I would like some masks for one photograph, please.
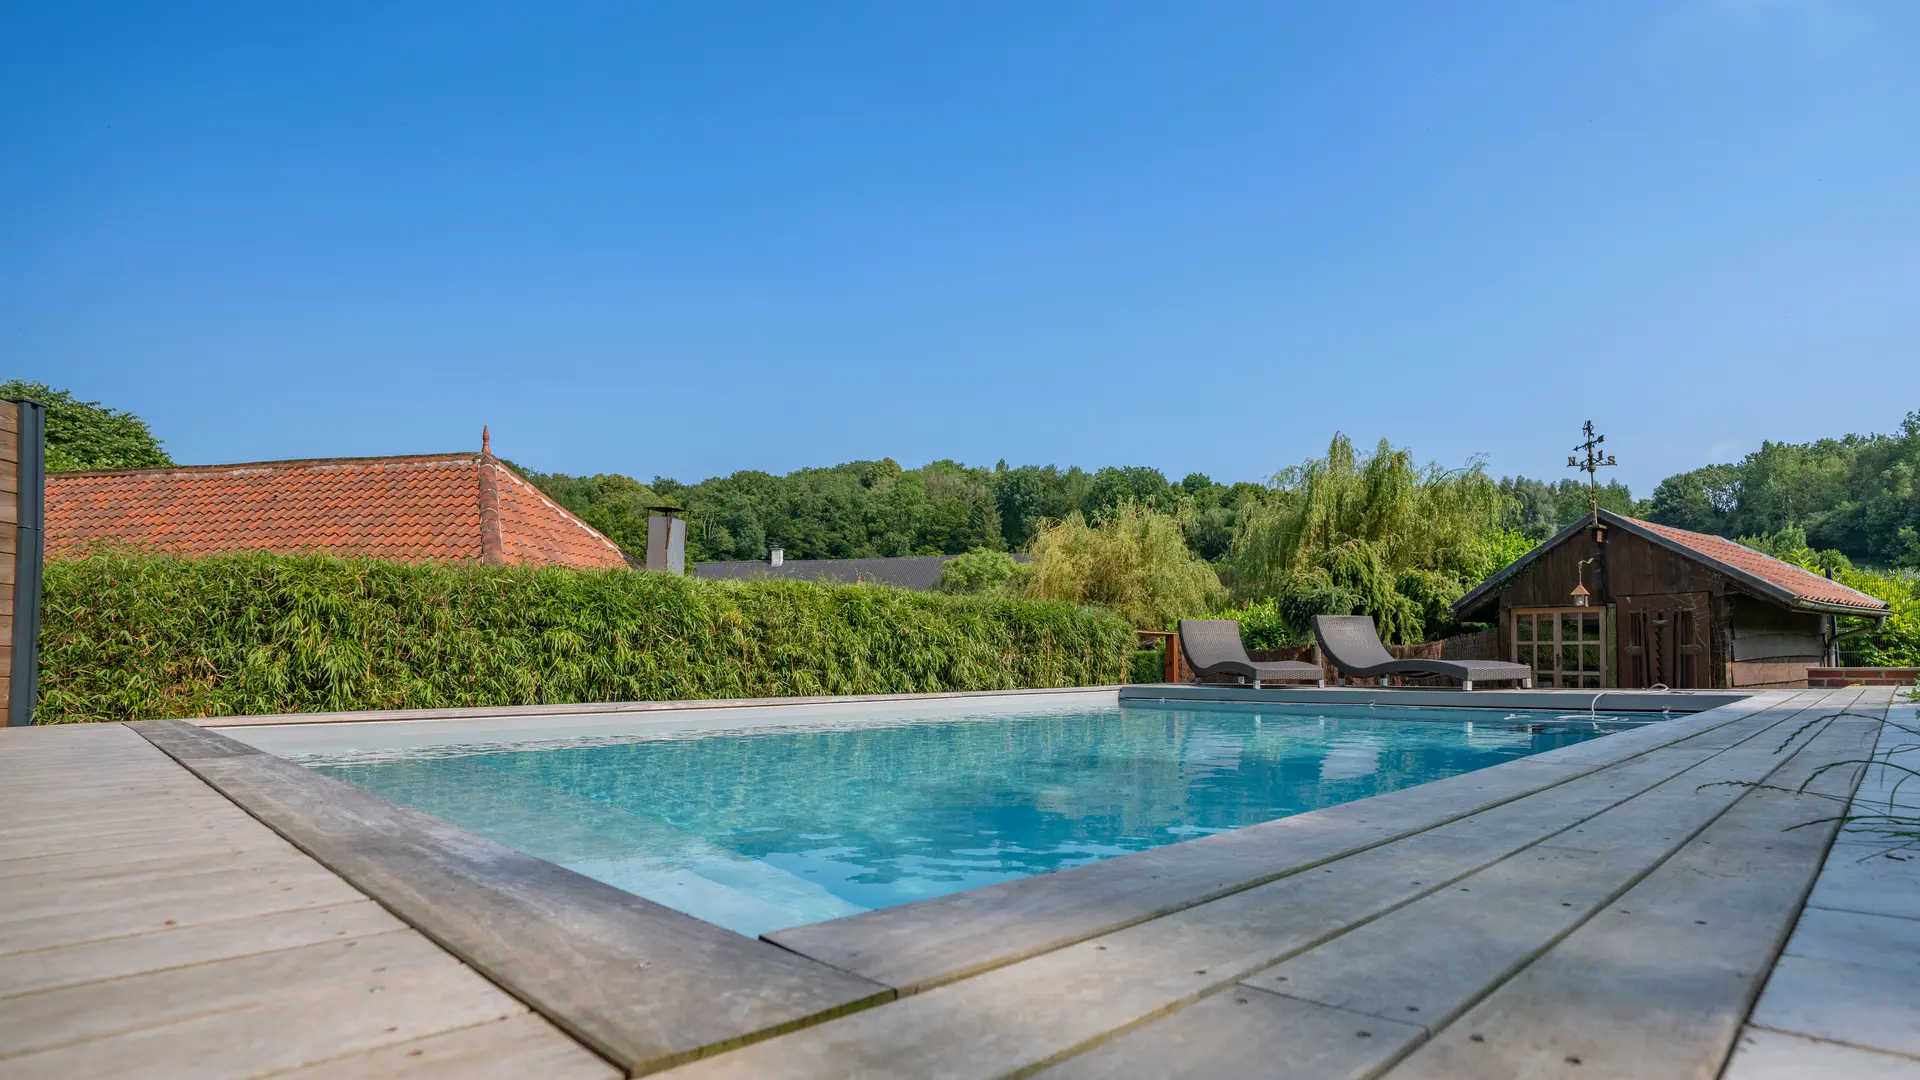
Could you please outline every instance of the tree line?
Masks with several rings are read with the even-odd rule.
[[[609,474],[575,476],[513,466],[543,491],[633,553],[644,550],[647,515],[663,506],[679,508],[689,520],[689,556],[697,561],[762,560],[777,546],[791,559],[822,559],[933,554],[969,556],[950,566],[952,591],[994,591],[1104,606],[1143,628],[1228,606],[1258,645],[1300,641],[1314,613],[1372,614],[1392,640],[1422,640],[1454,631],[1449,605],[1478,581],[1589,512],[1589,489],[1576,479],[1491,478],[1478,460],[1450,469],[1383,441],[1366,454],[1336,435],[1324,456],[1282,470],[1264,484],[1223,484],[1197,472],[1174,481],[1152,466],[967,465],[947,459],[908,469],[889,458],[776,474],[749,470],[692,483]],[[1845,573],[1869,592],[1912,594],[1920,561],[1920,411],[1897,431],[1796,444],[1770,442],[1741,460],[1670,476],[1644,501],[1618,482],[1597,489],[1600,506],[1666,524],[1729,537],[1803,564]],[[108,468],[171,463],[140,419],[34,383],[0,383],[0,394],[48,399],[49,468]],[[1032,564],[1017,567],[1007,552],[1033,554]]]

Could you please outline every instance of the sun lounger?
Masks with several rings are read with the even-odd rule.
[[[1323,671],[1316,665],[1294,661],[1256,662],[1249,658],[1243,646],[1237,622],[1232,620],[1179,620],[1178,627],[1181,650],[1196,677],[1217,674],[1229,674],[1252,680],[1255,690],[1268,682],[1311,682],[1324,687]]]
[[[1532,670],[1525,665],[1510,662],[1473,660],[1395,659],[1380,641],[1371,616],[1314,616],[1314,633],[1323,656],[1345,677],[1379,677],[1382,686],[1390,675],[1437,675],[1459,679],[1466,690],[1472,690],[1475,681],[1517,680],[1526,688],[1531,688]]]

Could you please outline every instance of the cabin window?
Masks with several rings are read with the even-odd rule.
[[[1606,683],[1607,662],[1605,609],[1588,607],[1517,609],[1511,610],[1511,659],[1532,668],[1535,688],[1603,688]]]

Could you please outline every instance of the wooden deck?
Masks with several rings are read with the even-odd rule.
[[[1865,770],[1821,766],[1864,758],[1882,737],[1890,690],[1763,692],[1740,703],[1388,795],[1038,877],[777,933],[771,945],[736,938],[184,724],[0,730],[0,783],[12,812],[0,829],[0,1075],[602,1076],[659,1072],[675,1077],[880,1076],[1716,1077],[1756,1080],[1805,1075],[1920,1076],[1920,862],[1834,836],[1833,816]],[[1859,798],[1885,796],[1887,781],[1870,774]]]
[[[1065,872],[774,934],[792,949],[914,993],[882,1006],[686,1066],[677,1075],[699,1077],[892,1075],[954,1077],[1289,1076],[1312,1077],[1712,1077],[1720,1071],[1827,855],[1835,825],[1793,828],[1837,812],[1827,796],[1852,791],[1858,767],[1824,773],[1809,796],[1789,791],[1824,765],[1869,754],[1892,694],[1853,690],[1759,694],[1747,702],[1398,793]]]
[[[0,786],[8,812],[0,830],[0,1077],[424,1076],[606,1078],[620,1073],[227,800],[124,725],[0,729]]]

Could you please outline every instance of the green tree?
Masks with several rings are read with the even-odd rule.
[[[1267,498],[1242,515],[1233,550],[1234,593],[1243,600],[1275,599],[1288,622],[1302,635],[1315,614],[1365,614],[1374,617],[1384,640],[1417,641],[1451,629],[1451,601],[1504,564],[1526,541],[1500,525],[1510,501],[1477,461],[1458,471],[1416,464],[1411,454],[1382,440],[1371,456],[1359,457],[1345,435],[1336,435],[1326,456],[1276,475]]]
[[[1108,609],[1140,629],[1170,628],[1180,617],[1202,615],[1216,607],[1227,595],[1214,570],[1187,548],[1177,519],[1128,499],[1091,524],[1077,511],[1042,529],[1029,544],[1030,563],[1020,591],[1029,598],[1095,605]]]
[[[1854,435],[1799,444],[1769,442],[1737,463],[1712,465],[1668,478],[1657,487],[1648,514],[1654,521],[1724,536],[1767,536],[1795,526],[1803,530],[1811,548],[1837,550],[1855,561],[1886,566],[1920,567],[1920,411],[1909,413],[1896,434]]]
[[[46,468],[51,472],[81,470],[166,467],[175,464],[143,419],[93,402],[80,402],[67,390],[57,390],[38,382],[14,380],[0,384],[0,398],[37,400],[45,405]]]
[[[1520,476],[1501,479],[1499,483],[1500,492],[1511,501],[1502,516],[1503,526],[1528,536],[1537,542],[1545,540],[1569,525],[1588,518],[1591,512],[1588,485],[1578,480],[1566,477],[1552,483]],[[1642,511],[1628,487],[1617,482],[1609,482],[1598,489],[1598,502],[1601,508],[1637,517]]]
[[[1180,505],[1181,494],[1158,469],[1146,466],[1103,467],[1092,475],[1091,481],[1080,501],[1079,509],[1088,519],[1093,519],[1130,501],[1160,513],[1176,513]]]

